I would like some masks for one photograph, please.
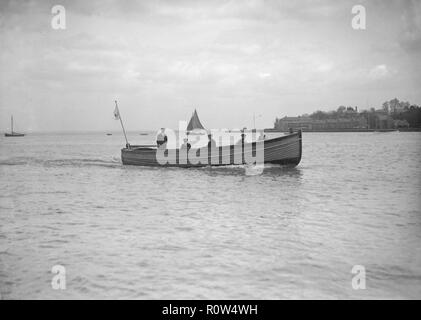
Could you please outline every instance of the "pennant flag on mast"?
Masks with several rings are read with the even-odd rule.
[[[122,128],[123,132],[126,142],[126,147],[130,149],[130,143],[129,145],[125,129],[124,128],[123,122],[121,118],[117,103],[116,99],[115,101],[115,107],[114,114],[115,120],[120,120],[120,121]]]
[[[119,110],[117,104],[114,111],[114,114],[115,120],[119,120],[120,119],[120,115]]]

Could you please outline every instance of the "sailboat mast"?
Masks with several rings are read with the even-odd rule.
[[[11,116],[11,133],[13,133],[13,116]]]
[[[117,101],[115,101],[116,109],[118,113],[118,117],[120,121],[122,128],[123,132],[126,142],[127,147],[130,148],[129,146],[130,146],[128,141],[125,129],[123,123],[120,113],[118,106]]]

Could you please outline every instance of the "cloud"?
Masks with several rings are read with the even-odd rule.
[[[333,68],[333,64],[331,63],[322,63],[317,66],[316,70],[320,72],[330,72]]]
[[[377,80],[388,77],[390,74],[390,72],[387,66],[383,64],[373,67],[369,72],[368,75],[371,79]]]
[[[271,73],[266,72],[262,72],[258,74],[259,77],[263,79],[271,77]]]

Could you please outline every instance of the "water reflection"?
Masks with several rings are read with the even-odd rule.
[[[170,167],[160,166],[156,167],[140,166],[121,166],[125,169],[130,171],[155,172],[179,173],[187,176],[205,174],[212,177],[223,176],[258,176],[258,175],[274,177],[280,177],[284,176],[301,178],[303,174],[302,169],[298,166],[267,165],[263,166],[254,166],[238,165],[218,166],[196,167]]]
[[[301,178],[303,174],[303,169],[299,166],[295,167],[287,166],[279,166],[277,167],[272,166],[268,167],[265,167],[263,174],[265,176],[273,176],[271,177],[285,176],[299,178]]]

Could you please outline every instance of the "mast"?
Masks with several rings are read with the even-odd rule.
[[[13,114],[11,117],[11,133],[13,133]]]
[[[126,142],[126,146],[129,148],[130,145],[129,145],[126,133],[122,120],[119,110],[118,105],[116,99],[115,101],[116,109],[118,116],[119,119],[122,127],[123,133],[125,137]]]

